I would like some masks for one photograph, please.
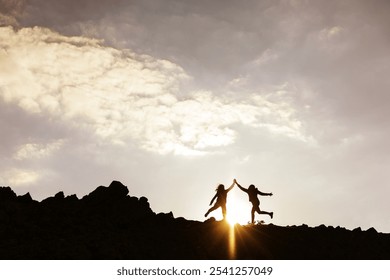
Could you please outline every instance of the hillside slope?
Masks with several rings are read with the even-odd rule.
[[[8,187],[0,187],[0,259],[227,259],[231,258],[244,259],[390,259],[390,235],[376,232],[373,228],[363,232],[359,227],[352,231],[339,227],[321,226],[313,228],[304,225],[284,227],[273,225],[237,226],[233,229],[225,223],[210,219],[204,222],[187,220],[183,218],[174,218],[172,213],[154,213],[145,197],[140,198],[129,196],[127,187],[117,181],[113,181],[109,187],[101,186],[79,200],[75,195],[65,197],[61,192],[40,202],[33,200],[29,194],[18,196]]]

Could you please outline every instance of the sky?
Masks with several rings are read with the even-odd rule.
[[[272,192],[273,196],[260,197],[262,211],[274,211],[274,219],[258,214],[255,219],[279,225],[340,226],[348,229],[373,227],[382,232],[390,232],[390,171],[389,124],[390,116],[390,2],[386,0],[309,1],[305,0],[213,0],[164,0],[160,1],[144,0],[0,0],[0,186],[10,186],[19,196],[28,192],[38,201],[62,191],[67,195],[76,194],[80,199],[100,185],[108,186],[112,180],[118,180],[128,187],[130,196],[146,196],[154,212],[173,212],[173,216],[202,221],[218,184],[231,185],[234,178],[244,187],[254,184],[261,192]],[[228,212],[244,224],[250,220],[250,204],[246,194],[235,188],[228,194]],[[209,215],[221,219],[219,209]]]

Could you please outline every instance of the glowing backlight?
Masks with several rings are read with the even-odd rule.
[[[236,193],[234,189],[229,193],[228,197],[227,208],[227,214],[226,218],[227,222],[231,225],[237,224],[246,225],[250,220],[250,212],[251,207],[250,203],[245,196],[239,193]]]

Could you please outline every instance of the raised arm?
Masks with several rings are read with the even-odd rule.
[[[236,180],[237,179],[234,179],[234,183],[238,184],[237,185],[242,191],[247,192],[247,189],[243,188]]]
[[[232,184],[226,191],[228,192],[234,187],[235,183],[235,182],[234,180]]]

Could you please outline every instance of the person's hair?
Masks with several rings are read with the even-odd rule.
[[[223,190],[224,190],[224,185],[223,184],[219,184],[217,188],[216,189],[217,192]]]
[[[255,189],[255,186],[252,184],[251,184],[248,189]]]

